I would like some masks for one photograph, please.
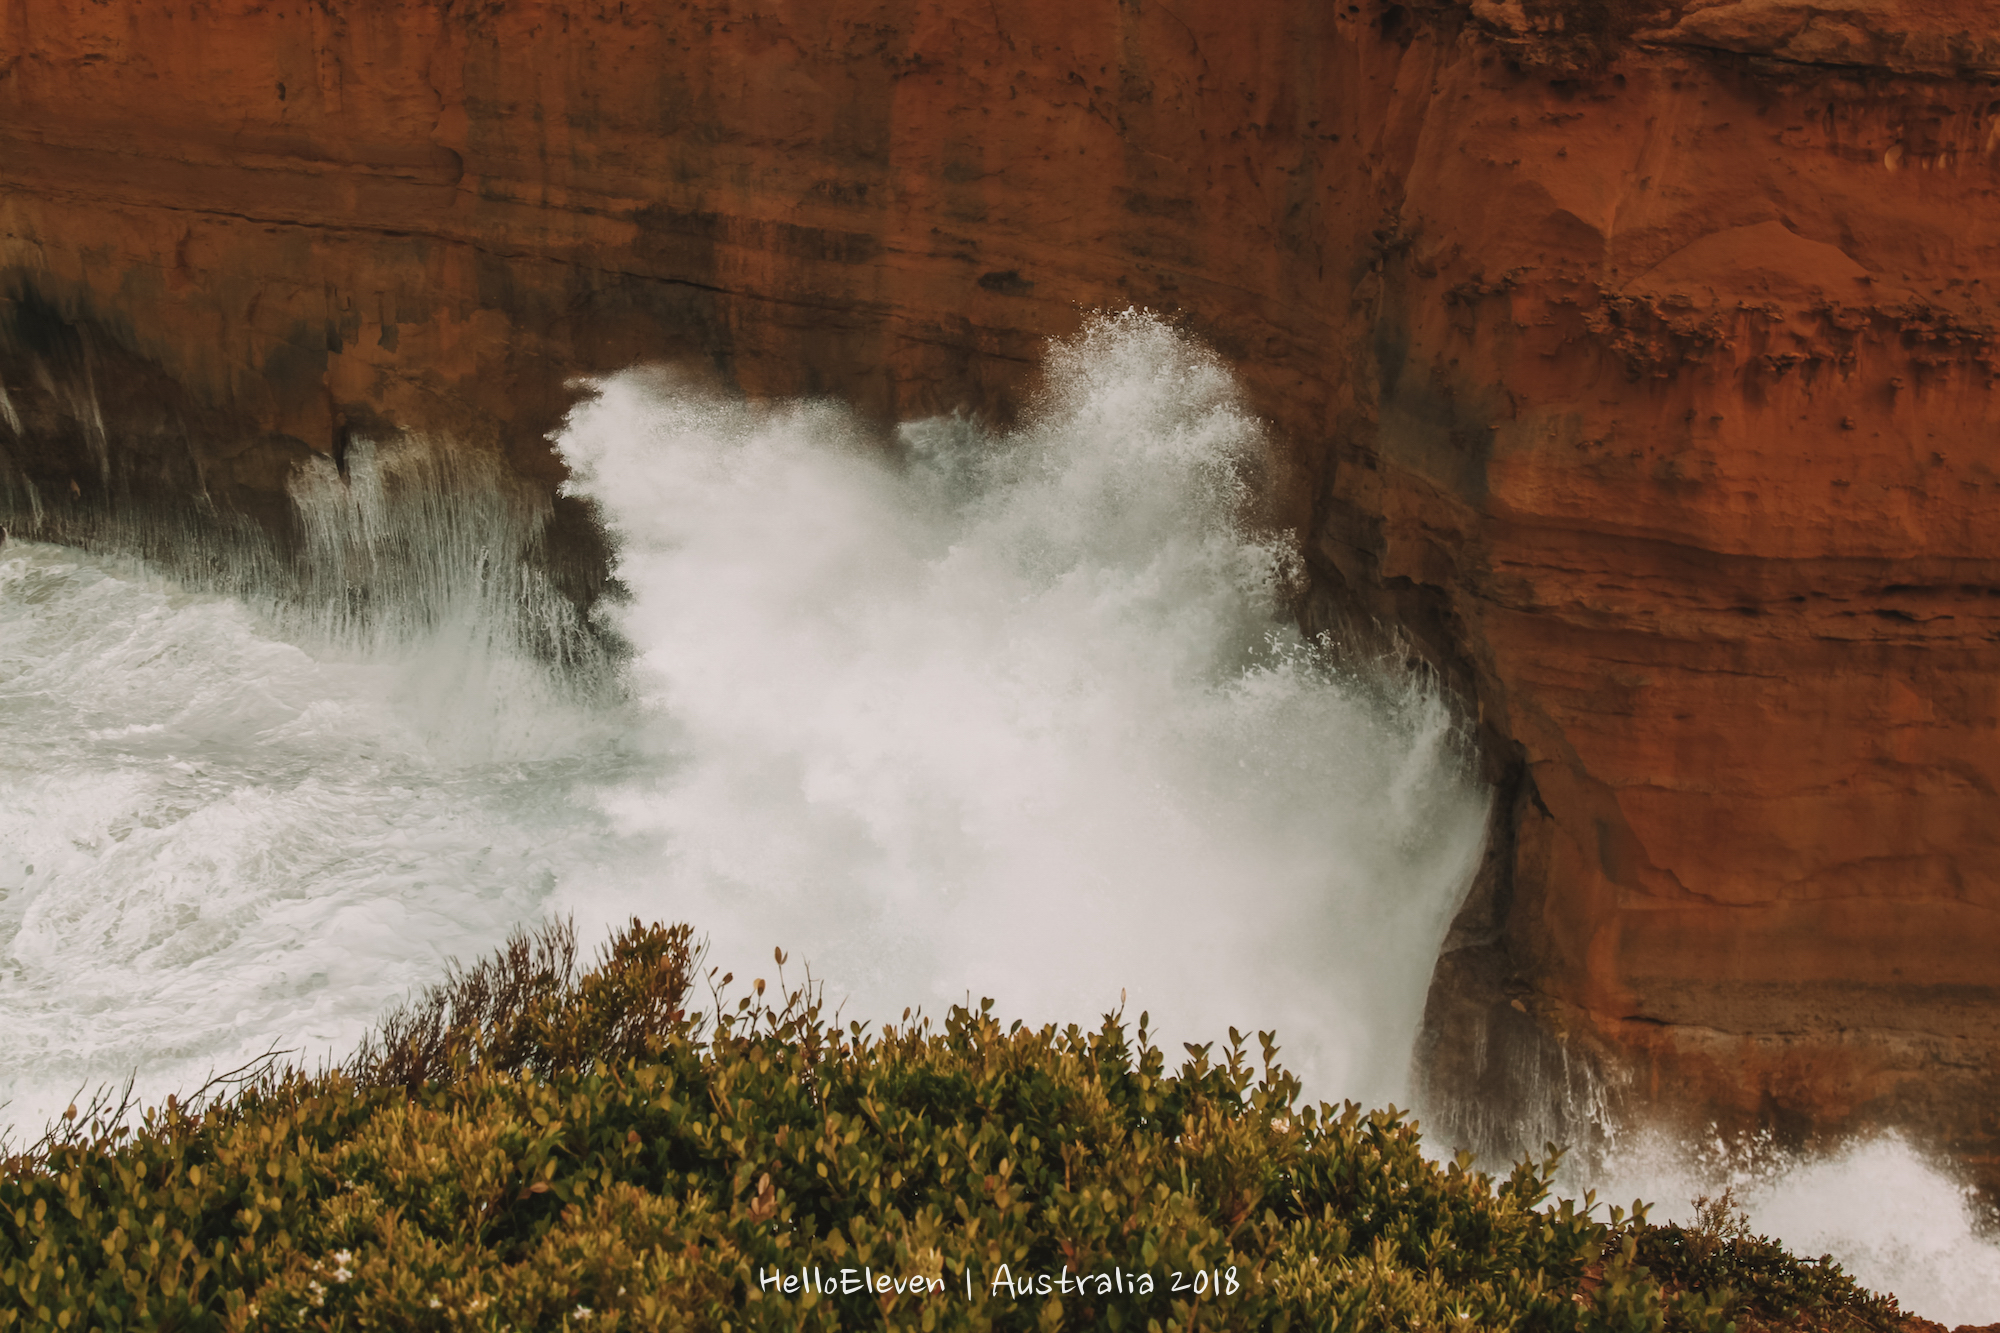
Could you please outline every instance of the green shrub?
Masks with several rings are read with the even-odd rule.
[[[360,1088],[398,1086],[413,1094],[427,1084],[453,1080],[471,1068],[546,1076],[636,1060],[655,1052],[650,1042],[676,1031],[698,961],[689,926],[641,929],[638,922],[613,940],[594,968],[579,975],[573,924],[563,920],[531,934],[518,932],[493,956],[468,969],[453,968],[445,981],[414,1003],[391,1012],[361,1044],[344,1069]]]
[[[168,1103],[125,1126],[113,1112],[74,1115],[0,1171],[0,1328],[625,1329],[1398,1329],[1661,1330],[1668,1318],[1720,1330],[1723,1317],[1697,1294],[1666,1300],[1640,1260],[1644,1223],[1599,1223],[1569,1201],[1544,1209],[1553,1163],[1522,1162],[1503,1180],[1421,1156],[1417,1130],[1397,1112],[1303,1105],[1266,1032],[1254,1067],[1238,1033],[1219,1061],[1200,1046],[1170,1075],[1146,1028],[1109,1014],[1096,1029],[1003,1027],[986,1004],[880,1030],[829,1021],[813,989],[755,986],[741,999],[696,1012],[687,1005],[699,969],[688,931],[634,923],[581,975],[566,927],[524,938],[400,1012],[342,1069],[265,1072],[231,1095]],[[824,1286],[865,1278],[890,1289],[831,1295]]]
[[[1776,1241],[1750,1233],[1747,1216],[1737,1208],[1732,1189],[1718,1196],[1693,1199],[1697,1215],[1692,1223],[1640,1227],[1635,1234],[1635,1257],[1670,1291],[1700,1294],[1700,1303],[1739,1324],[1746,1330],[1809,1327],[1837,1333],[1898,1333],[1905,1319],[1895,1300],[1861,1289],[1828,1255],[1804,1259],[1786,1252]]]

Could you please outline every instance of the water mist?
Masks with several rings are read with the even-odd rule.
[[[575,412],[559,444],[612,527],[631,600],[614,618],[635,651],[630,677],[650,773],[600,797],[623,845],[648,848],[646,859],[561,900],[582,914],[674,911],[712,931],[721,957],[757,960],[780,943],[803,957],[863,1016],[990,995],[1027,1020],[1090,1020],[1127,997],[1174,1041],[1271,1026],[1315,1089],[1377,1100],[1399,1097],[1435,952],[1482,848],[1486,806],[1444,704],[1419,681],[1364,674],[1298,638],[1286,615],[1297,560],[1288,540],[1245,524],[1266,443],[1225,369],[1183,335],[1138,314],[1100,321],[1049,358],[1046,390],[1021,430],[997,437],[950,419],[905,425],[890,455],[837,405],[755,406],[703,396],[654,376],[614,376]]]

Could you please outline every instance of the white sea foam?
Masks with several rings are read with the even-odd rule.
[[[12,544],[0,551],[0,1017],[0,1094],[15,1125],[33,1131],[81,1085],[139,1071],[156,1093],[272,1042],[321,1049],[351,1041],[388,996],[436,977],[445,955],[485,950],[543,903],[567,842],[591,823],[588,811],[563,801],[563,777],[589,762],[590,720],[526,664],[495,659],[475,638],[446,627],[422,642],[361,657],[287,641],[239,600],[187,592],[133,565],[48,546]]]
[[[1779,1238],[1796,1254],[1830,1254],[1864,1287],[1896,1294],[1904,1309],[1949,1325],[2000,1322],[2000,1240],[1992,1214],[1950,1170],[1895,1134],[1858,1142],[1825,1156],[1800,1156],[1765,1146],[1692,1145],[1640,1134],[1619,1145],[1592,1182],[1607,1201],[1649,1200],[1653,1222],[1693,1222],[1693,1199],[1731,1189],[1753,1232]]]

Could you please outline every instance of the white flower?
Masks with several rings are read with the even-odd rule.
[[[588,1321],[592,1316],[592,1311],[589,1307],[579,1304],[575,1309],[572,1316],[579,1321]]]
[[[310,1295],[312,1305],[316,1307],[323,1306],[326,1289],[317,1281],[311,1281],[308,1285],[308,1291]]]
[[[442,1303],[439,1298],[432,1296],[427,1302],[428,1308],[433,1309],[441,1308]]]

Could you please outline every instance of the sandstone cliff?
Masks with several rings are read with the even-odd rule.
[[[1316,581],[1310,621],[1398,625],[1476,708],[1505,805],[1494,858],[1440,968],[1425,1063],[1437,1089],[1488,1106],[1561,1101],[1602,1071],[1614,1101],[1799,1135],[1912,1124],[2000,1181],[2000,453],[1995,431],[2000,6],[1927,0],[1733,0],[1650,10],[1613,0],[1231,4],[725,0],[674,7],[536,0],[192,0],[175,6],[14,0],[0,19],[0,500],[41,531],[78,535],[116,505],[283,525],[282,480],[296,460],[391,426],[461,435],[544,487],[568,376],[652,358],[694,359],[750,394],[834,393],[886,418],[962,406],[1005,416],[1030,375],[1038,344],[1098,304],[1177,310],[1237,367],[1293,451],[1287,516],[1306,532]],[[559,522],[589,566],[585,515]]]

